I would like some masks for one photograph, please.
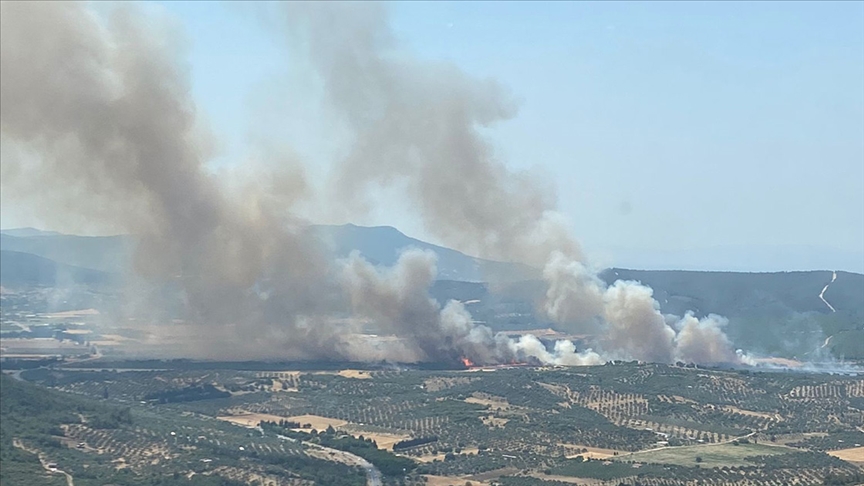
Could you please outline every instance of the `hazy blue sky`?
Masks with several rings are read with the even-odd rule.
[[[705,259],[690,266],[721,267],[705,249],[832,247],[864,262],[864,2],[660,3],[483,2],[479,3],[390,3],[393,27],[404,49],[426,59],[451,61],[473,76],[498,79],[520,102],[519,115],[489,132],[499,156],[512,167],[542,170],[558,187],[561,211],[569,217],[576,233],[592,253],[621,262],[642,258],[645,267],[659,254],[678,253]],[[311,111],[302,104],[305,86],[290,76],[290,60],[276,35],[261,26],[260,20],[237,4],[165,2],[162,6],[176,17],[188,37],[193,95],[222,144],[223,155],[214,163],[217,167],[242,157],[249,134],[259,129],[295,145],[311,167],[323,166],[328,153],[326,139],[312,137]],[[394,225],[413,236],[431,239],[407,212],[384,209],[357,223]],[[741,267],[760,269],[758,263],[748,262]],[[284,103],[273,102],[284,89]],[[272,111],[262,114],[260,108],[272,105]]]

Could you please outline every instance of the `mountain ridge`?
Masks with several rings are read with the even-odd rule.
[[[864,274],[837,271],[837,280],[829,284],[823,296],[832,306],[827,306],[819,297],[820,292],[831,280],[832,270],[753,272],[680,270],[639,270],[613,267],[600,272],[599,276],[607,285],[619,279],[638,281],[652,288],[661,313],[680,315],[690,311],[699,317],[719,313],[729,319],[727,333],[734,342],[771,352],[780,352],[792,356],[816,350],[830,336],[843,335],[844,339],[830,340],[836,356],[864,356],[864,350],[857,347],[864,339]],[[375,265],[392,266],[406,247],[434,251],[438,257],[439,276],[430,289],[430,295],[443,305],[450,299],[462,301],[477,321],[486,323],[496,331],[518,330],[553,327],[541,309],[546,287],[538,270],[524,266],[475,258],[454,250],[409,237],[391,227],[365,227],[353,225],[329,226],[320,225],[307,227],[310,237],[317,238],[333,259],[345,258],[355,249]],[[4,287],[35,285],[48,286],[75,284],[96,287],[121,282],[124,271],[130,273],[134,242],[131,236],[94,237],[46,234],[30,231],[31,236],[14,236],[5,231],[0,234],[1,265],[0,282]],[[489,283],[481,280],[496,273],[501,277]]]

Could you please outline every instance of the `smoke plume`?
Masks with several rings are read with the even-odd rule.
[[[368,190],[376,185],[407,184],[406,194],[410,195],[427,229],[457,249],[476,255],[542,266],[554,249],[576,259],[582,255],[578,245],[567,233],[555,212],[555,192],[525,173],[512,173],[494,155],[491,147],[480,134],[478,127],[489,127],[516,114],[515,104],[496,81],[471,79],[451,64],[424,62],[399,56],[383,5],[340,3],[313,4],[300,2],[280,4],[290,49],[299,56],[306,56],[320,78],[331,107],[347,125],[353,140],[347,156],[340,161],[333,177],[333,196],[348,208],[363,208]]]
[[[602,358],[589,350],[578,354],[573,343],[566,340],[556,342],[551,353],[535,336],[527,335],[515,340],[501,334],[496,335],[489,327],[473,322],[471,316],[460,302],[451,300],[442,309],[437,302],[429,297],[428,290],[435,278],[435,255],[429,251],[409,250],[402,254],[394,267],[388,270],[378,270],[354,252],[344,268],[344,278],[351,293],[352,309],[356,315],[373,319],[381,330],[394,333],[407,341],[411,349],[416,350],[415,361],[455,362],[464,357],[477,364],[489,364],[533,360],[546,364],[575,365],[601,364]]]
[[[178,34],[165,22],[127,6],[119,7],[106,22],[79,3],[3,2],[0,62],[0,122],[3,150],[3,191],[61,219],[71,212],[139,236],[135,270],[146,279],[175,284],[183,293],[186,328],[171,330],[188,342],[186,353],[220,358],[283,357],[457,361],[462,356],[480,364],[530,360],[561,365],[597,364],[610,357],[669,362],[679,358],[698,362],[736,361],[718,317],[668,319],[660,313],[650,288],[629,281],[606,286],[591,268],[557,211],[554,191],[529,174],[510,171],[482,135],[482,130],[516,115],[515,102],[495,81],[473,79],[451,65],[408,58],[399,52],[383,5],[297,2],[276,5],[284,38],[295,55],[306,57],[321,81],[329,107],[352,136],[345,156],[335,164],[327,200],[344,210],[368,211],[368,194],[377,187],[401,184],[427,229],[451,246],[475,255],[543,267],[548,289],[543,309],[562,328],[586,330],[597,335],[597,351],[577,349],[573,342],[562,340],[548,347],[533,335],[513,340],[475,323],[463,305],[453,300],[442,308],[427,294],[436,275],[434,255],[407,251],[392,270],[377,269],[356,254],[335,266],[302,233],[305,223],[292,212],[292,204],[310,196],[301,166],[293,158],[279,159],[276,170],[251,175],[251,184],[230,189],[206,168],[214,143],[193,104]],[[395,338],[386,345],[359,335],[361,329]],[[347,300],[352,316],[344,320],[341,304]]]
[[[244,201],[229,200],[218,183],[204,168],[209,152],[208,136],[200,131],[184,68],[177,57],[178,45],[163,32],[155,32],[137,9],[116,8],[106,26],[81,3],[7,2],[2,3],[2,73],[0,97],[3,144],[21,147],[25,156],[2,160],[4,191],[28,186],[23,179],[33,179],[43,186],[33,194],[39,198],[59,192],[73,201],[97,201],[104,209],[90,214],[141,238],[135,255],[137,272],[151,279],[176,282],[183,291],[187,320],[208,327],[192,330],[191,344],[205,353],[248,352],[263,342],[279,342],[291,351],[330,352],[323,347],[334,341],[327,328],[299,325],[327,309],[326,261],[290,227],[291,220],[272,210],[267,193],[255,193]],[[61,216],[71,211],[47,198],[34,203]]]
[[[451,246],[479,256],[543,266],[548,289],[544,310],[553,321],[563,326],[600,331],[603,348],[613,356],[671,363],[679,354],[697,362],[737,359],[721,329],[711,319],[692,324],[687,316],[679,334],[666,321],[650,289],[635,282],[617,282],[608,289],[584,262],[580,247],[555,212],[556,200],[554,192],[526,175],[509,171],[482,136],[480,129],[515,116],[515,106],[502,87],[492,81],[472,79],[453,66],[400,57],[382,5],[292,3],[281,6],[292,52],[306,56],[321,79],[330,107],[342,116],[354,140],[346,157],[337,165],[334,188],[340,194],[348,194],[352,208],[363,202],[367,186],[403,183],[427,229]],[[541,355],[536,342],[526,340],[520,347]]]

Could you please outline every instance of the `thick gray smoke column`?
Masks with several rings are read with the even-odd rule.
[[[474,324],[462,304],[451,303],[441,310],[427,294],[435,275],[434,257],[409,251],[392,271],[381,273],[355,255],[348,260],[339,280],[330,264],[301,236],[290,205],[307,192],[301,171],[293,164],[259,179],[268,182],[231,195],[206,169],[211,143],[197,116],[173,34],[157,20],[125,6],[115,10],[107,25],[78,3],[3,2],[0,29],[0,126],[3,154],[3,195],[37,187],[37,207],[61,217],[79,208],[68,202],[88,201],[86,215],[142,237],[136,255],[138,272],[159,282],[174,281],[185,294],[187,320],[196,324],[188,332],[190,355],[230,358],[274,357],[361,358],[411,355],[414,359],[453,360],[462,355],[483,363],[533,358],[545,363],[584,364],[600,362],[598,353],[577,352],[572,342],[561,341],[550,351],[531,335],[514,341]],[[495,82],[473,80],[454,67],[398,58],[382,6],[351,3],[279,3],[296,53],[306,53],[322,80],[330,103],[352,132],[353,144],[334,176],[333,195],[346,207],[354,207],[374,184],[405,183],[427,227],[451,245],[482,256],[546,266],[548,312],[557,322],[599,329],[604,350],[610,355],[669,362],[680,354],[701,361],[724,355],[727,344],[719,326],[709,321],[668,326],[646,286],[620,282],[607,289],[582,261],[579,247],[555,212],[555,194],[527,175],[511,173],[494,155],[478,129],[515,115],[513,104]],[[408,348],[372,350],[353,333],[356,323],[332,318],[343,290],[349,294],[356,314],[373,319],[371,324],[408,342]]]
[[[289,43],[295,54],[305,55],[320,77],[329,103],[349,127],[354,140],[346,158],[337,166],[335,191],[353,196],[349,203],[363,200],[366,186],[404,183],[428,229],[450,245],[481,256],[543,266],[548,287],[545,310],[556,323],[600,331],[604,350],[613,356],[671,363],[679,354],[701,363],[721,357],[736,359],[723,332],[711,321],[682,324],[680,337],[666,322],[649,288],[634,282],[619,282],[608,288],[583,262],[579,246],[556,215],[554,192],[527,176],[511,172],[498,160],[478,130],[515,115],[512,101],[497,83],[472,79],[453,66],[400,58],[383,5],[290,3],[280,6],[286,20]],[[536,349],[535,343],[525,341],[526,348]],[[422,321],[429,323],[432,319],[424,313]]]
[[[689,314],[680,321],[681,328],[676,337],[676,359],[687,362],[718,363],[733,363],[739,360],[722,328],[728,323],[727,319],[714,314],[700,320]]]
[[[443,309],[429,296],[428,291],[436,276],[435,255],[429,251],[410,250],[403,253],[394,268],[380,272],[354,252],[344,267],[344,281],[350,292],[353,310],[356,314],[374,319],[381,330],[390,332],[407,340],[417,352],[416,360],[457,362],[463,355],[479,363],[492,363],[500,361],[503,357],[496,355],[495,337],[488,327],[475,325],[462,304],[451,300]]]
[[[344,266],[343,280],[351,295],[352,307],[355,314],[373,319],[381,331],[393,333],[408,341],[411,349],[416,350],[415,360],[455,362],[464,357],[477,364],[489,364],[532,359],[545,364],[576,365],[601,364],[602,358],[589,350],[579,354],[571,341],[558,341],[551,352],[535,337],[528,335],[515,341],[501,334],[495,335],[487,326],[476,324],[462,304],[456,301],[449,301],[443,309],[427,293],[436,276],[435,255],[429,251],[409,250],[400,255],[398,262],[392,269],[378,270],[354,252]]]
[[[453,66],[402,58],[393,50],[394,42],[383,4],[297,2],[279,4],[287,24],[287,37],[293,52],[306,56],[321,78],[329,102],[349,128],[354,139],[350,151],[337,169],[332,192],[338,200],[347,196],[346,207],[361,207],[370,186],[404,183],[428,229],[458,249],[491,258],[543,265],[553,249],[578,259],[581,255],[578,245],[567,234],[553,210],[557,202],[553,192],[528,175],[511,173],[496,157],[477,129],[515,116],[514,104],[497,82],[473,80]]]
[[[138,272],[161,281],[177,279],[187,301],[187,320],[209,326],[192,332],[192,354],[214,354],[222,357],[298,353],[330,356],[338,353],[335,329],[319,324],[319,316],[329,303],[326,264],[307,244],[285,227],[284,215],[275,213],[266,194],[256,193],[252,200],[229,201],[217,183],[204,169],[209,145],[199,130],[185,72],[175,55],[180,49],[164,31],[155,32],[151,27],[161,25],[157,19],[142,17],[143,13],[124,7],[116,9],[106,26],[81,3],[2,2],[2,54],[0,58],[0,118],[4,145],[14,144],[31,157],[3,160],[3,189],[14,190],[24,176],[40,182],[42,188],[37,194],[68,191],[73,200],[97,200],[115,214],[95,214],[142,238],[136,256]],[[44,211],[67,215],[74,207],[47,206],[52,200],[41,200]],[[296,190],[295,179],[286,186]],[[286,187],[272,187],[277,193]]]
[[[545,308],[549,316],[556,322],[562,324],[593,322],[603,351],[610,357],[669,363],[677,360],[699,363],[733,363],[741,361],[722,329],[727,323],[725,318],[713,314],[699,320],[689,313],[683,317],[661,315],[659,303],[653,298],[652,289],[637,282],[617,281],[608,287],[582,265],[556,254],[544,268],[544,275],[549,283]]]

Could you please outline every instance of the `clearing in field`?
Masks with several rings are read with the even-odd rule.
[[[429,486],[464,486],[468,482],[475,486],[484,486],[489,484],[487,482],[473,481],[461,476],[443,476],[425,475],[422,477],[426,478],[426,484]]]
[[[598,479],[584,478],[556,475],[547,475],[541,472],[533,472],[528,474],[528,476],[546,481],[555,481],[565,483],[569,483],[582,486],[586,486],[598,484],[602,484],[605,480]]]
[[[606,459],[615,456],[615,453],[623,454],[623,452],[603,448],[589,447],[584,445],[561,443],[558,445],[565,447],[567,450],[567,458],[573,458],[577,456],[583,456],[584,458],[599,459]],[[582,451],[587,449],[587,453]]]
[[[856,447],[847,449],[836,450],[832,451],[827,451],[828,454],[838,458],[849,462],[864,463],[864,446],[860,447]]]
[[[257,427],[261,421],[279,422],[287,418],[268,414],[250,413],[244,413],[242,414],[216,417],[217,419],[247,427]]]
[[[507,410],[511,407],[509,403],[505,398],[479,393],[474,393],[473,396],[464,399],[465,402],[475,404],[487,406],[492,410]]]
[[[355,424],[350,423],[345,425],[338,427],[339,431],[349,434],[357,438],[362,437],[372,439],[376,443],[379,449],[392,450],[393,445],[403,440],[410,439],[409,435],[390,432],[379,430],[371,430],[371,428]]]
[[[753,411],[742,409],[732,406],[722,406],[723,409],[731,412],[740,414],[744,415],[776,420],[783,418],[778,415],[780,414],[775,414],[760,412]]]
[[[90,308],[92,309],[74,310],[70,311],[60,312],[45,314],[45,318],[72,318],[77,317],[99,315],[100,313],[98,310]]]
[[[343,420],[320,416],[306,414],[308,415],[304,415],[288,417],[287,420],[297,422],[301,424],[301,426],[307,424],[311,425],[311,429],[303,429],[304,432],[313,429],[320,432],[325,430],[329,427],[337,428],[349,423]]]
[[[498,427],[499,428],[503,428],[509,420],[505,418],[499,418],[492,415],[487,416],[481,416],[480,419],[486,427],[494,428]]]
[[[745,461],[744,457],[766,455],[779,455],[795,451],[785,446],[748,443],[736,445],[729,443],[723,444],[670,447],[648,451],[616,456],[616,460],[634,461],[647,463],[668,464],[695,467],[693,466],[706,467],[738,466],[751,464]],[[697,462],[697,457],[702,460]]]
[[[331,426],[341,432],[357,437],[361,436],[374,440],[380,449],[392,450],[394,444],[411,437],[407,435],[382,432],[369,431],[343,420],[315,415],[306,415],[287,417],[242,411],[234,415],[219,416],[218,419],[246,427],[257,427],[261,421],[278,422],[282,420],[293,421],[299,423],[303,426],[309,424],[310,428],[293,429],[298,431],[307,432],[314,430],[320,432],[324,431]]]
[[[372,377],[370,371],[349,369],[341,370],[336,374],[342,377],[348,378],[361,379],[371,379]]]
[[[445,457],[445,453],[439,453],[437,454],[429,454],[421,456],[414,456],[413,459],[423,463],[429,463],[435,461],[436,459],[439,461],[444,461]]]
[[[475,380],[475,378],[463,377],[433,377],[424,381],[424,389],[430,392],[436,392],[448,389],[458,385],[468,384]]]

